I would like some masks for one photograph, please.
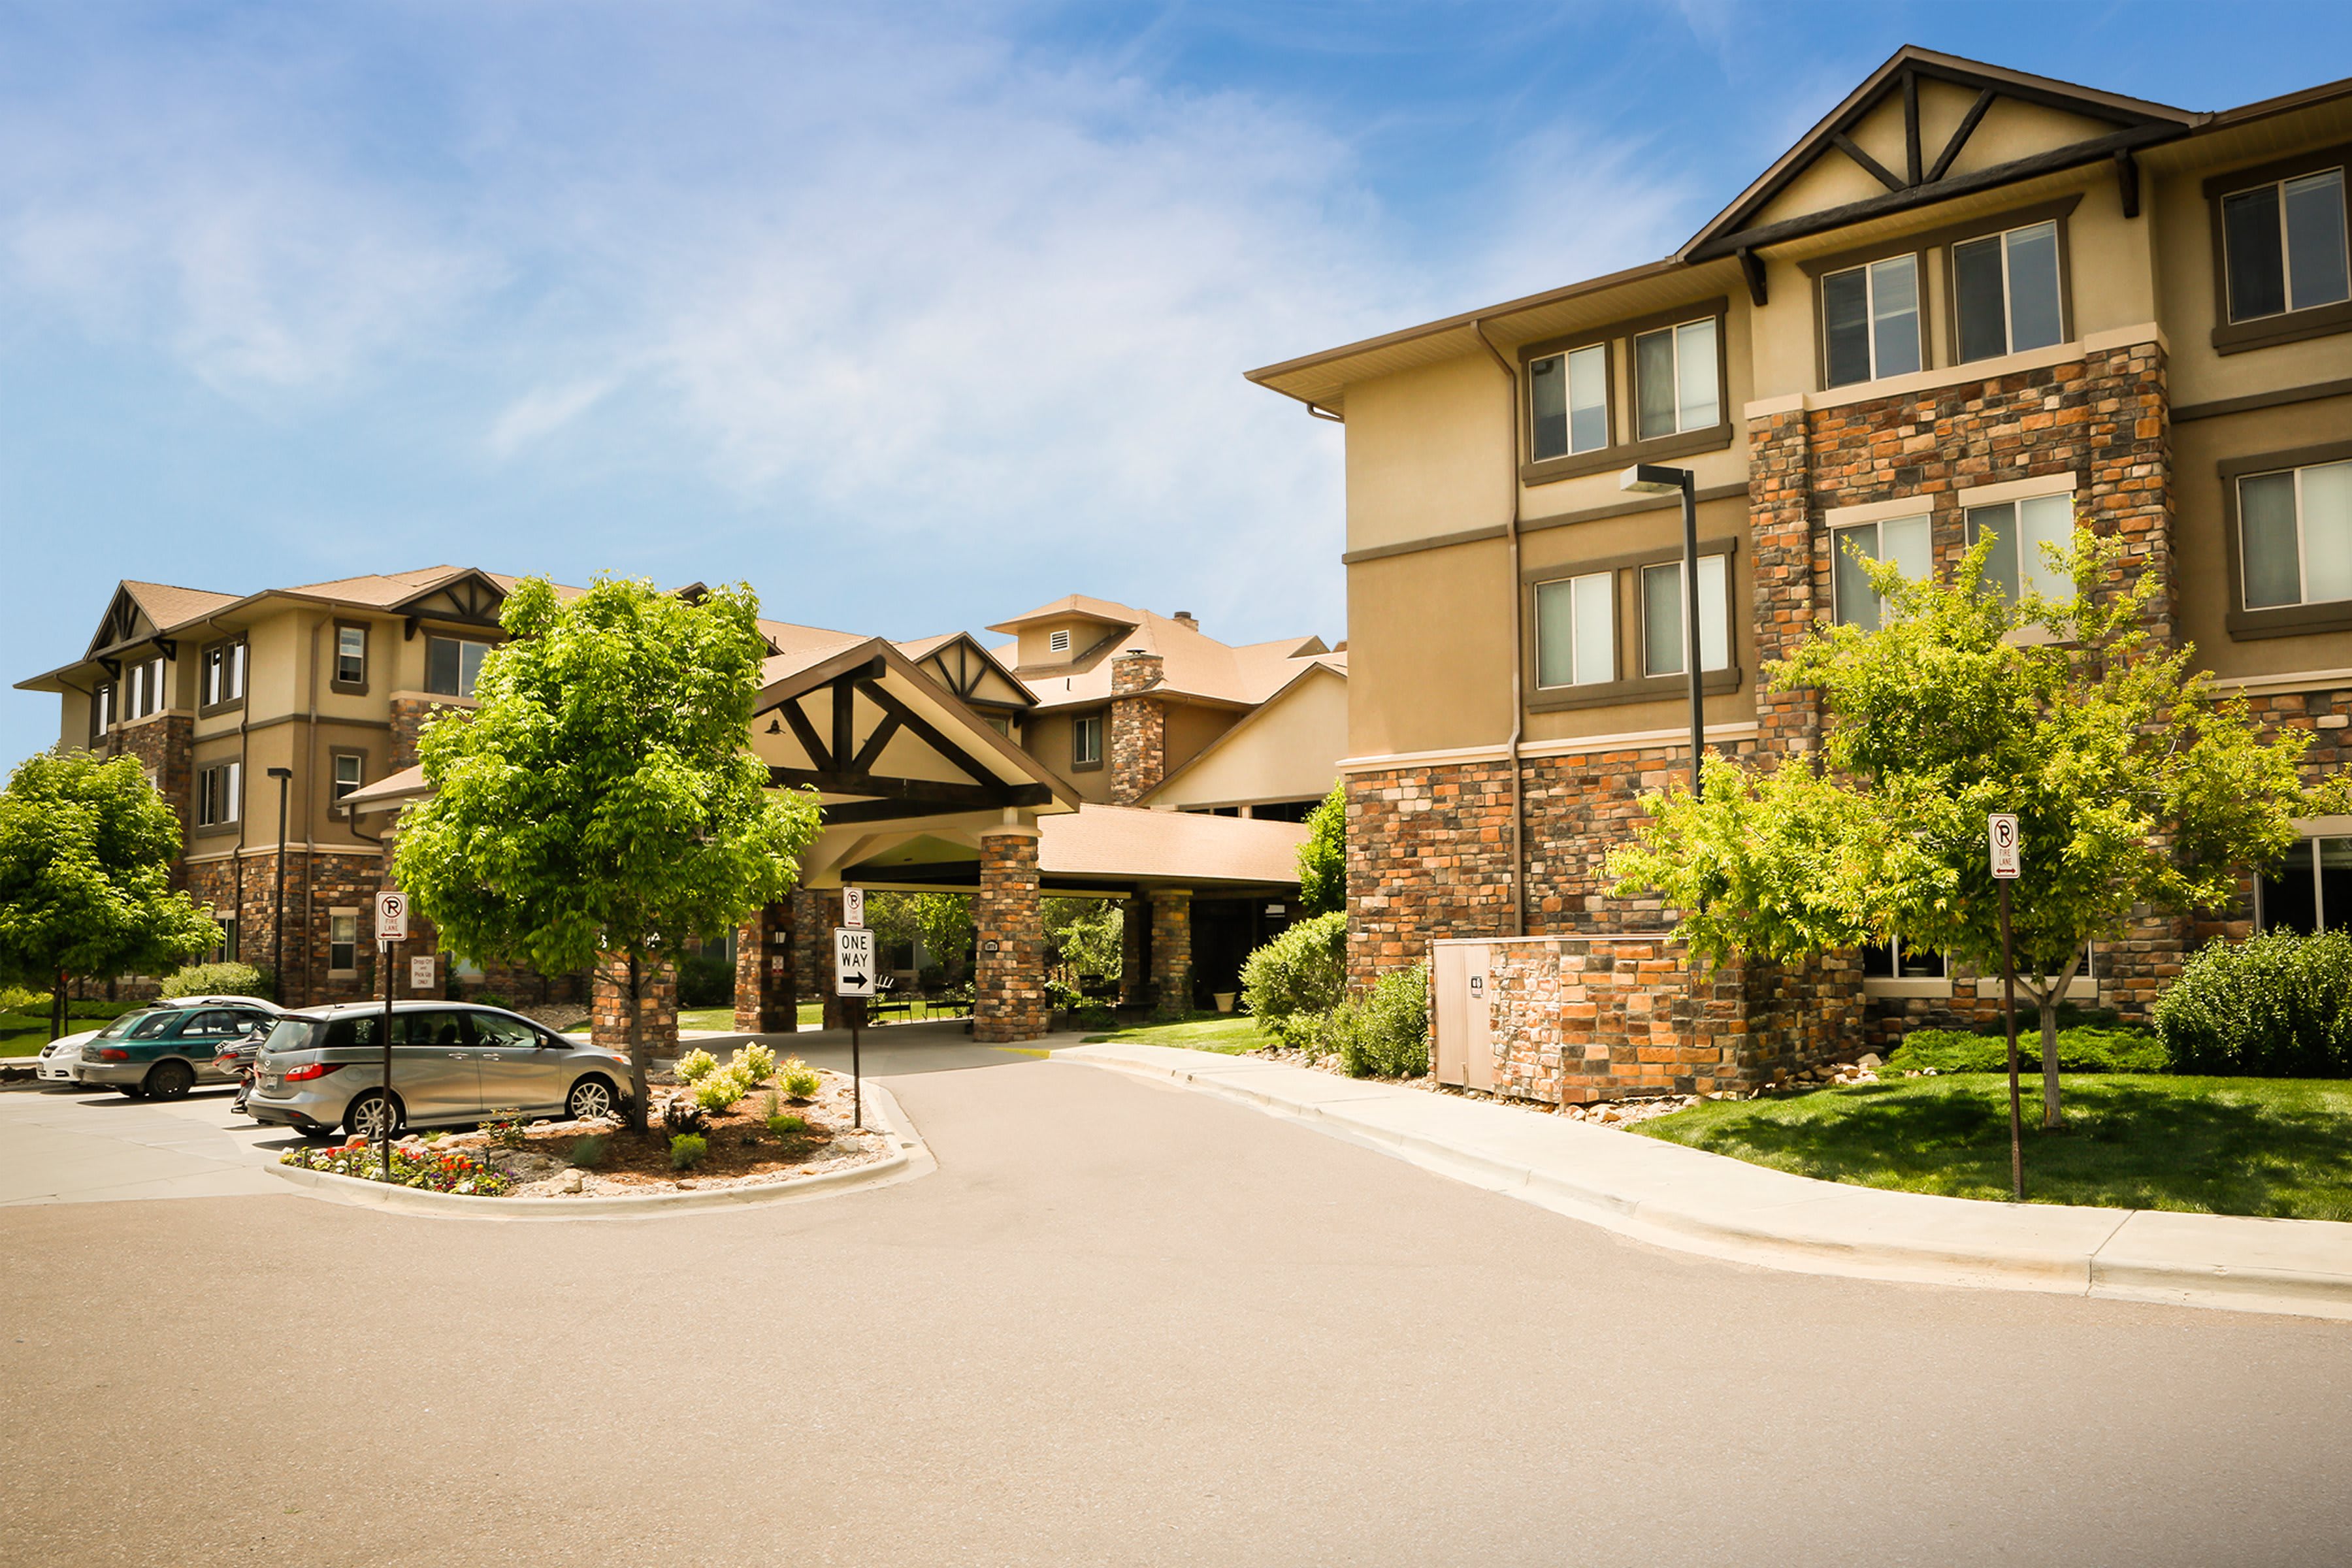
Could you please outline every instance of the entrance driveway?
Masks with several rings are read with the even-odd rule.
[[[31,1205],[0,1213],[0,1563],[2305,1563],[2352,1560],[2352,1467],[2340,1431],[2352,1390],[2352,1328],[2329,1322],[1787,1275],[1656,1251],[1239,1107],[1113,1072],[908,1032],[868,1055],[939,1159],[933,1176],[822,1202],[567,1225],[494,1226],[249,1195]],[[21,1096],[0,1096],[0,1173],[24,1163]],[[790,1042],[830,1066],[831,1044]]]

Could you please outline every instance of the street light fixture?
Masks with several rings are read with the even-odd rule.
[[[282,951],[288,820],[288,790],[293,773],[289,767],[269,767],[267,774],[278,782],[279,791],[276,882],[273,908],[272,978],[278,1002],[283,1005],[287,995]]]
[[[1682,568],[1685,605],[1685,655],[1690,723],[1690,788],[1695,798],[1702,795],[1703,716],[1700,662],[1699,597],[1696,574],[1697,544],[1694,473],[1685,468],[1638,463],[1623,471],[1619,481],[1621,491],[1658,494],[1680,493],[1685,538]]]

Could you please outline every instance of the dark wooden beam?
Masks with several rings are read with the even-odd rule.
[[[824,805],[823,821],[829,826],[898,820],[940,814],[971,807],[944,806],[939,803],[919,800],[874,799]],[[1008,792],[1013,798],[1003,804],[1017,805],[1040,805],[1049,803],[1052,792],[1040,785],[1016,786]]]
[[[1737,254],[1754,307],[1762,308],[1767,304],[1767,276],[1764,262],[1751,248],[1742,248]]]
[[[831,682],[831,739],[828,750],[832,767],[846,769],[856,749],[854,722],[856,692],[859,677],[852,674],[838,677]]]
[[[964,748],[952,741],[877,684],[867,682],[859,687],[870,700],[977,782],[992,787],[1003,784],[996,775],[969,757]]]
[[[1916,186],[1923,182],[1922,142],[1916,71],[1906,70],[1902,73],[1906,130],[1906,171],[1907,186]]]
[[[2115,168],[2123,216],[2127,219],[2138,217],[2140,210],[2140,178],[2136,158],[2131,149],[2123,149],[2115,153]]]
[[[1838,149],[1884,184],[1889,191],[1901,192],[1907,188],[1902,180],[1878,162],[1843,132],[1838,132],[1830,140]]]
[[[794,736],[809,754],[812,763],[818,769],[831,771],[836,766],[836,760],[819,739],[809,718],[801,706],[798,698],[782,703],[781,712]]]
[[[887,713],[849,763],[849,772],[863,773],[869,772],[902,725],[897,716]]]
[[[1990,88],[1981,90],[1926,175],[1925,183],[1931,184],[1941,181],[1990,107],[1997,95]]]
[[[771,784],[779,787],[814,786],[824,793],[917,802],[954,809],[986,809],[1012,804],[1010,789],[949,782],[904,778],[832,769],[797,769],[771,766]]]

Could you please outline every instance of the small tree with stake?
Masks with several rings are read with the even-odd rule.
[[[470,720],[428,725],[418,750],[433,795],[402,819],[394,875],[454,952],[565,973],[612,956],[626,965],[633,1128],[646,1126],[647,1080],[639,1016],[647,974],[696,934],[729,928],[790,892],[819,818],[814,793],[770,791],[767,769],[749,749],[749,726],[766,649],[749,586],[724,587],[692,604],[640,581],[605,579],[567,605],[544,580],[526,579],[507,599],[501,621],[511,639],[484,663]]]
[[[170,889],[170,871],[183,841],[177,816],[147,781],[137,760],[78,754],[33,756],[17,766],[0,799],[0,979],[51,987],[51,1039],[65,1034],[68,987],[74,976],[110,979],[128,973],[161,973],[176,967],[220,942],[220,927],[188,895]]]
[[[2305,791],[2296,769],[2307,735],[2262,741],[2242,700],[2221,700],[2187,646],[2168,649],[2147,631],[2148,611],[2163,590],[2154,574],[2130,579],[2121,546],[2082,531],[2070,548],[2044,547],[2077,589],[2065,600],[2028,593],[2013,604],[1980,583],[1991,542],[1970,549],[1950,581],[1907,581],[1890,564],[1869,567],[1889,611],[1883,628],[1820,627],[1796,655],[1766,671],[1779,688],[1817,690],[1828,715],[1822,774],[1792,762],[1767,773],[1711,758],[1703,802],[1680,788],[1643,801],[1648,820],[1610,859],[1619,895],[1653,889],[1683,912],[1680,931],[1696,952],[1717,958],[1742,951],[1781,961],[1893,939],[2000,973],[1999,904],[1984,844],[1990,813],[2018,816],[2027,874],[2014,885],[2016,964],[2040,1014],[2046,1128],[2060,1124],[2057,1017],[2091,941],[2118,939],[2140,907],[2181,913],[2226,908],[2237,897],[2241,868],[2272,863],[2295,840],[2294,816],[2326,813],[2343,790]]]

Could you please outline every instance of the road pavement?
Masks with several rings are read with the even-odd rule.
[[[2352,1560],[2352,1464],[2341,1431],[2352,1397],[2352,1325],[2126,1303],[1798,1276],[1661,1251],[1174,1085],[912,1031],[869,1034],[866,1070],[885,1078],[940,1162],[927,1179],[804,1205],[521,1226],[388,1214],[278,1194],[16,1203],[0,1215],[0,1563],[2333,1563]],[[99,1123],[108,1102],[0,1095],[0,1184],[26,1158],[23,1101]],[[228,1126],[225,1098],[164,1112]]]

